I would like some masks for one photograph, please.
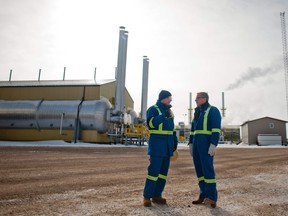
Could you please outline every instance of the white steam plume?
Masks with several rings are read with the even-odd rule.
[[[229,90],[233,90],[240,87],[244,85],[248,82],[250,81],[252,82],[259,78],[263,77],[267,75],[278,73],[280,71],[281,67],[280,65],[275,65],[272,67],[270,67],[262,69],[257,67],[253,68],[248,68],[247,72],[246,72],[239,77],[235,82],[229,85],[226,89],[227,91]]]

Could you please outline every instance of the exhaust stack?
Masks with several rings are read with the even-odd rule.
[[[126,67],[127,49],[128,35],[128,31],[125,31],[125,27],[120,26],[120,31],[119,38],[118,57],[117,67],[116,82],[116,89],[115,106],[115,110],[116,114],[118,112],[123,113],[124,111],[124,95],[125,85]]]
[[[107,121],[126,124],[127,122],[127,114],[125,113],[124,100],[125,87],[126,65],[127,51],[128,35],[128,31],[125,30],[125,27],[121,26],[120,29],[119,36],[118,57],[116,72],[116,85],[115,100],[115,104],[114,109],[109,110],[107,113]]]
[[[192,120],[192,110],[193,112],[192,103],[192,94],[190,91],[189,96],[189,107],[188,111],[189,117],[188,115],[189,120],[188,124],[191,124]]]
[[[142,86],[142,90],[141,107],[141,115],[140,117],[145,121],[146,121],[146,117],[147,103],[148,85],[148,80],[149,62],[149,58],[147,56],[143,56],[143,71]]]
[[[225,113],[226,109],[224,103],[224,92],[222,92],[222,109],[221,107],[222,113],[222,117],[225,117]]]

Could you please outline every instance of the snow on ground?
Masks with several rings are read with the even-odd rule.
[[[66,141],[60,140],[49,140],[45,141],[0,141],[0,146],[22,146],[43,147],[139,147],[147,147],[147,143],[144,144],[144,146],[138,146],[134,144],[129,145],[121,144],[103,144],[89,143],[85,143],[80,141],[76,143],[64,142]],[[238,144],[228,143],[226,144],[218,144],[218,148],[288,148],[288,146],[279,145],[259,146],[255,144],[250,144],[250,145],[243,143]],[[188,144],[184,142],[180,142],[177,146],[182,149],[188,148]]]

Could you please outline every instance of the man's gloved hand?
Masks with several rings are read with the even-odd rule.
[[[172,118],[173,117],[171,109],[167,109],[169,110],[166,110],[165,117],[168,118]]]
[[[188,143],[189,147],[189,151],[192,158],[193,156],[193,144],[192,143]]]
[[[214,156],[216,151],[216,145],[212,144],[211,143],[208,151],[208,153],[210,156]]]

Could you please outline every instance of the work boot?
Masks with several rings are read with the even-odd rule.
[[[211,205],[212,208],[216,208],[217,204],[215,203],[217,202],[208,198],[205,198],[204,201],[205,204]]]
[[[161,197],[153,197],[152,200],[152,202],[159,204],[166,204],[167,202],[165,198]]]
[[[199,196],[198,200],[196,200],[192,201],[192,204],[202,204],[204,202],[204,198],[200,198]]]
[[[144,207],[151,207],[152,206],[150,198],[145,198],[144,197],[143,202]]]

